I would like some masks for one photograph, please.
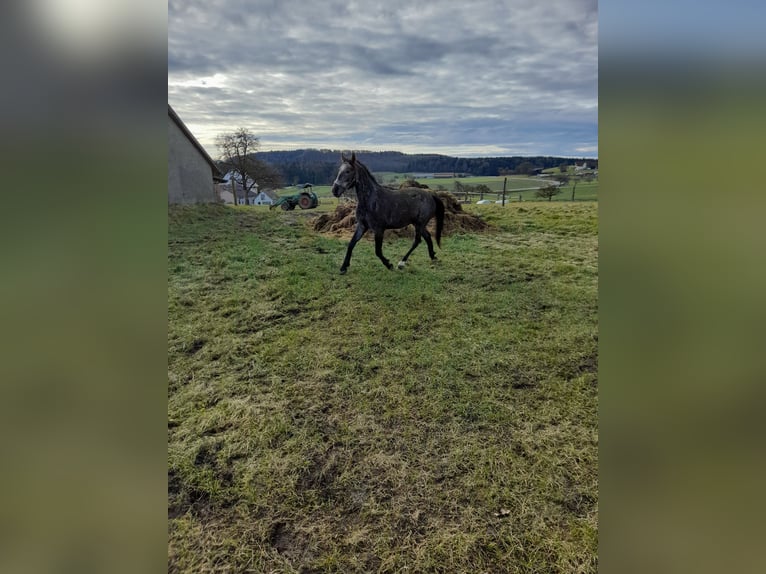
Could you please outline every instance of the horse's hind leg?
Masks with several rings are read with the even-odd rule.
[[[402,269],[405,267],[407,259],[414,250],[419,244],[421,241],[421,229],[416,226],[415,233],[415,238],[413,244],[409,250],[398,264],[398,268]]]
[[[434,249],[433,244],[430,233],[424,225],[421,231],[422,236],[425,240],[428,248],[429,256],[432,260],[436,260],[436,255]]]
[[[382,251],[383,233],[384,235],[383,229],[379,231],[375,231],[375,253],[382,262],[389,270],[393,268],[393,266],[387,258],[383,255]]]

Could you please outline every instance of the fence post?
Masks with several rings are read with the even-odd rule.
[[[506,193],[507,177],[504,178],[503,186],[502,205],[503,206],[505,205]]]

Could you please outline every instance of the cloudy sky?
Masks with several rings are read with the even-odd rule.
[[[393,150],[409,153],[440,153],[457,156],[551,155],[577,157],[598,157],[598,23],[597,0],[359,0],[170,0],[168,18],[168,101],[213,157],[218,155],[214,136],[244,126],[260,138],[262,150],[306,148]]]

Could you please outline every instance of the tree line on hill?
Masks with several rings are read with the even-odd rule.
[[[434,154],[408,154],[392,151],[378,152],[360,151],[355,154],[372,172],[419,173],[468,173],[473,176],[532,175],[544,169],[559,167],[563,163],[585,162],[590,168],[597,168],[598,160],[585,158],[566,158],[551,156],[528,156],[463,158]],[[327,185],[331,184],[338,170],[341,151],[324,149],[303,149],[291,151],[272,151],[258,152],[259,159],[273,166],[281,173],[286,184],[291,185],[308,182],[317,185]]]
[[[232,173],[243,188],[242,192],[245,196],[257,183],[260,189],[270,189],[297,184],[330,185],[337,172],[341,154],[340,150],[318,149],[305,149],[290,151],[259,151],[261,140],[245,128],[240,128],[233,132],[219,134],[215,141],[221,153],[218,165],[223,173]],[[562,172],[566,172],[568,161],[583,161],[587,167],[596,168],[598,160],[583,158],[576,160],[553,156],[461,158],[437,154],[409,154],[393,151],[376,152],[359,151],[356,155],[372,172],[420,173],[469,174],[473,176],[532,175],[546,169],[559,167]]]

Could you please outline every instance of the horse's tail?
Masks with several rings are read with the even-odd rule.
[[[445,212],[445,208],[443,203],[440,198],[435,195],[433,197],[435,202],[436,212],[436,242],[439,247],[441,247],[440,242],[441,236],[443,229],[444,220]]]

